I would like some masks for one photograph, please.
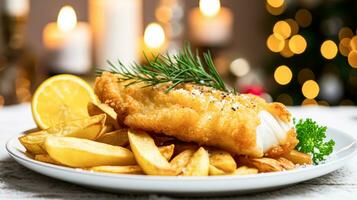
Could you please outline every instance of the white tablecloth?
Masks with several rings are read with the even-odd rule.
[[[22,199],[37,199],[41,198],[46,199],[114,199],[119,197],[126,199],[154,199],[158,198],[163,199],[174,198],[155,194],[149,195],[124,194],[122,195],[98,192],[46,177],[28,170],[14,162],[8,155],[5,149],[5,142],[12,136],[21,132],[35,127],[32,117],[30,106],[26,103],[25,105],[11,106],[0,109],[0,141],[1,145],[0,152],[0,199],[13,199],[17,198]],[[267,192],[251,195],[240,196],[239,199],[310,199],[314,198],[321,199],[357,199],[357,157],[343,168],[326,176],[275,191]],[[310,117],[322,124],[341,130],[352,135],[357,139],[357,107],[291,107],[290,110],[296,118],[305,118]],[[226,198],[239,198],[234,196]]]

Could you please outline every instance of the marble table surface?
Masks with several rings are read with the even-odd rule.
[[[12,136],[28,129],[35,127],[31,114],[30,106],[26,104],[6,107],[0,109],[0,195],[0,199],[91,199],[95,200],[106,199],[175,199],[180,197],[152,194],[116,194],[97,191],[50,178],[31,171],[18,164],[9,157],[5,149],[5,142]],[[212,197],[222,199],[326,199],[356,199],[357,195],[357,155],[353,160],[342,168],[325,176],[277,190],[272,191],[240,196]],[[293,107],[289,108],[297,118],[304,117],[302,118],[311,117],[322,124],[339,129],[353,135],[357,139],[357,107],[313,107]]]

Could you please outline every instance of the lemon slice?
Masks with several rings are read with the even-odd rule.
[[[89,116],[87,110],[87,104],[90,102],[97,102],[97,99],[91,86],[85,80],[73,75],[63,74],[61,75],[54,76],[44,81],[37,89],[33,97],[32,104],[32,111],[33,117],[38,127],[45,129],[51,126],[65,121],[69,121],[83,118]]]

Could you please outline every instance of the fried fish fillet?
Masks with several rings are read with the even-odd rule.
[[[133,84],[126,87],[129,82],[121,80],[119,77],[110,73],[103,73],[102,76],[97,78],[95,84],[95,92],[100,100],[113,108],[117,112],[118,116],[119,122],[126,126],[143,130],[154,133],[162,133],[166,135],[173,136],[180,140],[188,142],[194,142],[204,145],[218,147],[226,150],[236,155],[246,155],[255,157],[270,156],[277,156],[293,149],[298,142],[295,131],[293,127],[291,116],[283,104],[277,103],[267,103],[262,99],[256,96],[247,94],[234,95],[210,88],[191,84],[183,84],[165,94],[166,85],[145,87],[144,83]]]

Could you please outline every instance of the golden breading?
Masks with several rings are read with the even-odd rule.
[[[119,123],[132,128],[142,129],[149,132],[165,134],[187,142],[195,142],[200,144],[218,147],[238,155],[246,155],[260,157],[264,154],[271,155],[278,155],[293,149],[297,143],[295,130],[291,129],[286,140],[282,142],[277,146],[266,152],[264,152],[257,146],[256,135],[256,128],[260,123],[259,112],[265,110],[277,117],[284,122],[289,122],[291,117],[290,114],[282,104],[278,103],[267,104],[263,99],[253,95],[245,94],[236,95],[227,93],[210,88],[189,84],[184,84],[179,86],[167,93],[164,92],[167,86],[144,87],[145,83],[135,84],[126,87],[129,81],[121,81],[117,76],[110,73],[103,73],[102,76],[97,78],[95,85],[95,91],[99,99],[113,108],[117,112]]]

